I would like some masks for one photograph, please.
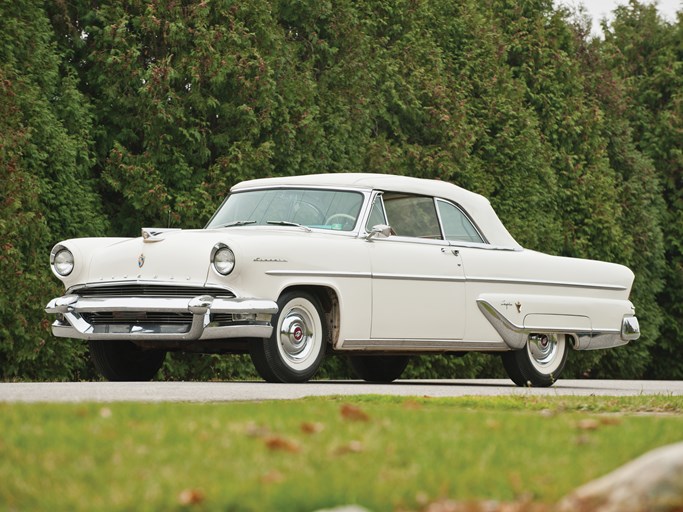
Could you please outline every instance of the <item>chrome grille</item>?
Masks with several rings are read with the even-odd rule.
[[[210,317],[210,321],[213,322],[223,324],[233,323],[233,315],[229,313],[218,313],[216,314],[211,314]]]
[[[169,313],[147,312],[91,312],[87,313],[82,313],[82,317],[91,325],[128,325],[132,324],[144,326],[148,324],[157,325],[191,325],[193,316],[191,313]]]
[[[71,291],[83,297],[113,298],[116,297],[187,297],[189,298],[204,295],[223,298],[235,298],[234,294],[228,290],[217,288],[210,288],[187,286],[160,285],[144,284],[120,284],[122,285],[103,286],[85,287]]]

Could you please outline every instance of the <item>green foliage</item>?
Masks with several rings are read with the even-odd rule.
[[[52,277],[47,262],[48,251],[58,240],[70,237],[103,234],[106,222],[100,213],[99,199],[92,189],[89,131],[91,124],[87,103],[77,89],[78,81],[56,51],[52,28],[43,10],[34,2],[19,2],[2,3],[0,10],[0,165],[0,350],[0,378],[63,379],[77,377],[85,368],[85,351],[82,344],[52,337],[46,316],[42,310],[48,299],[59,293],[59,287]]]
[[[161,380],[258,380],[258,376],[250,360],[247,355],[231,356],[223,356],[212,354],[173,353],[168,355],[157,378]]]
[[[320,172],[363,171],[402,174],[447,180],[487,196],[511,232],[524,247],[562,255],[610,260],[628,265],[637,274],[632,295],[643,330],[642,339],[620,350],[571,354],[567,375],[682,378],[683,366],[676,352],[683,339],[683,191],[681,21],[670,25],[657,16],[655,7],[634,2],[618,9],[604,40],[590,39],[586,22],[547,0],[432,1],[376,0],[327,2],[310,0],[178,2],[174,0],[34,3],[23,0],[0,6],[0,76],[2,83],[1,158],[3,187],[0,220],[3,238],[2,298],[3,378],[90,375],[82,344],[51,338],[39,308],[59,291],[44,262],[51,245],[62,238],[108,234],[134,236],[142,225],[201,227],[234,183],[250,178]],[[254,373],[244,358],[173,355],[162,370],[163,378],[252,378]],[[499,375],[496,357],[472,356],[419,358],[406,373],[415,377],[462,377]],[[330,358],[321,376],[349,376],[344,358]],[[4,339],[25,340],[14,346]]]
[[[649,287],[663,311],[660,336],[651,349],[652,360],[648,368],[648,375],[658,378],[683,378],[683,366],[680,355],[683,339],[683,166],[683,48],[683,12],[679,12],[677,23],[667,23],[659,17],[654,5],[646,5],[632,1],[616,10],[614,23],[607,29],[604,49],[606,65],[623,81],[627,102],[622,110],[622,116],[629,122],[634,147],[631,160],[648,159],[655,171],[634,173],[631,179],[635,183],[636,191],[643,188],[656,206],[663,235],[654,231],[649,218],[634,220],[637,227],[635,238],[640,248],[654,244],[663,245],[664,250],[660,257],[641,262],[642,273],[637,276],[642,283],[656,283],[660,286]],[[655,181],[662,187],[656,196],[652,190]]]
[[[539,397],[527,394],[511,397],[410,398],[378,396],[314,398],[263,402],[188,403],[158,403],[0,404],[0,426],[4,436],[0,448],[0,499],[8,510],[160,510],[291,511],[335,509],[353,504],[378,512],[401,510],[558,510],[553,504],[578,486],[610,472],[652,449],[681,441],[683,401],[682,397]],[[229,401],[232,385],[220,385]],[[359,468],[369,477],[359,479]]]

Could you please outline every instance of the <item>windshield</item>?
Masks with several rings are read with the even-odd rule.
[[[329,190],[285,188],[239,192],[230,195],[206,227],[215,228],[245,225],[264,225],[268,224],[297,225],[313,228],[343,231],[353,231],[363,202],[363,195],[357,192]]]

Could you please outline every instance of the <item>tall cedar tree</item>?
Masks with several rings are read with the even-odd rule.
[[[654,273],[642,272],[639,280],[664,281],[657,299],[664,311],[660,336],[651,351],[652,359],[647,375],[656,378],[683,378],[683,362],[679,356],[683,343],[683,79],[683,11],[678,12],[677,22],[671,23],[660,18],[654,5],[646,5],[631,1],[628,6],[618,7],[613,23],[605,28],[604,50],[606,65],[624,81],[628,103],[623,110],[623,117],[628,120],[632,128],[635,147],[655,164],[656,174],[652,181],[658,180],[663,187],[661,199],[665,203],[660,212],[663,229],[666,265],[662,270],[659,260],[651,261],[657,268]],[[648,245],[654,233],[651,225],[634,218],[633,233]]]
[[[72,379],[86,372],[84,343],[52,337],[43,308],[50,298],[61,292],[60,287],[49,271],[48,256],[52,245],[61,239],[77,236],[95,236],[104,234],[106,223],[101,213],[101,200],[93,190],[91,150],[90,146],[92,125],[87,101],[78,90],[78,79],[61,53],[57,50],[53,28],[42,7],[36,2],[19,0],[14,2],[2,2],[0,9],[0,346],[0,379]]]
[[[48,238],[95,234],[136,235],[141,225],[201,226],[234,183],[247,178],[325,172],[363,171],[404,174],[450,181],[488,196],[513,235],[526,247],[560,255],[596,258],[628,264],[637,274],[633,295],[643,327],[643,338],[625,349],[572,354],[567,376],[638,377],[654,367],[662,377],[681,371],[670,356],[681,337],[679,292],[668,288],[680,278],[680,51],[680,34],[636,3],[619,15],[605,41],[589,40],[587,28],[548,0],[431,1],[377,0],[331,2],[315,0],[112,1],[90,2],[46,2],[45,10],[25,1],[2,7],[3,73],[22,82],[5,107],[18,113],[4,119],[16,149],[2,157],[33,179],[36,197],[22,187],[48,235],[37,239],[32,250],[49,251]],[[171,358],[162,375],[167,378],[229,378],[253,375],[245,359],[225,357]],[[502,374],[495,358],[473,355],[460,359],[440,357],[421,358],[406,375],[418,377],[467,377]],[[68,352],[82,345],[54,342],[59,374],[68,377],[75,370],[58,367],[66,359],[82,361]],[[332,358],[322,375],[349,375],[339,359]],[[663,308],[667,311],[667,344],[657,344]],[[36,290],[31,304],[44,304],[53,290]],[[27,273],[49,282],[43,264]]]

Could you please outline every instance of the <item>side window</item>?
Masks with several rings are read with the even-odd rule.
[[[459,208],[452,204],[438,199],[437,203],[446,239],[453,241],[462,241],[480,243],[484,243],[483,239],[467,217]]]
[[[366,226],[366,231],[369,233],[373,227],[377,225],[386,224],[386,219],[381,195],[376,195],[373,201],[372,209],[369,216]]]
[[[433,199],[429,197],[384,193],[384,202],[388,223],[398,236],[438,239],[442,239],[437,215]]]

